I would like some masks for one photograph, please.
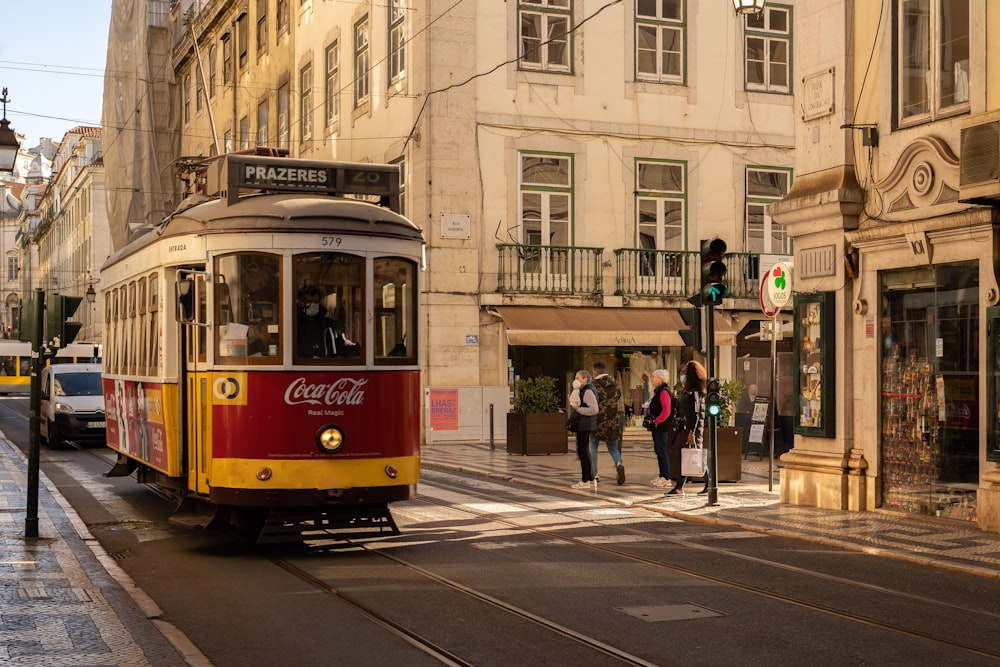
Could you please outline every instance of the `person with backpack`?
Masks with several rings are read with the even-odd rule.
[[[676,474],[676,486],[664,495],[670,496],[683,495],[687,477],[681,474],[681,449],[685,447],[702,448],[705,422],[705,395],[707,380],[707,372],[701,363],[691,360],[681,369],[680,380],[683,388],[677,397],[676,411],[669,439],[668,452],[671,468]],[[708,493],[708,475],[705,471],[705,487],[699,494]]]
[[[593,382],[598,394],[599,407],[597,427],[590,436],[589,447],[594,479],[599,481],[598,466],[598,452],[600,440],[604,441],[616,467],[617,485],[623,485],[625,481],[625,469],[623,465],[621,451],[621,388],[616,379],[608,374],[604,362],[598,361],[593,364]]]
[[[592,382],[592,377],[589,371],[581,370],[576,373],[571,394],[569,400],[570,405],[580,417],[575,434],[577,452],[581,466],[581,481],[571,486],[575,489],[582,489],[586,488],[597,489],[597,482],[594,476],[590,454],[590,435],[597,428],[599,407],[598,393]]]
[[[668,384],[670,374],[664,369],[657,369],[652,372],[650,379],[654,389],[647,410],[647,414],[644,423],[651,432],[654,450],[658,466],[658,477],[650,481],[652,485],[662,488],[667,488],[671,478],[671,465],[668,455],[668,441],[672,421],[673,405],[675,401]]]

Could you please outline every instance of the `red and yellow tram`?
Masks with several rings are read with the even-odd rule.
[[[387,504],[412,497],[419,475],[418,279],[423,248],[421,230],[398,213],[399,177],[396,166],[322,162],[230,154],[208,166],[206,194],[190,197],[168,218],[112,255],[102,269],[105,333],[103,369],[108,445],[119,453],[110,475],[136,474],[139,480],[171,489],[181,500],[173,522],[195,526],[228,525],[257,533],[259,541],[294,539],[311,530],[396,531]]]

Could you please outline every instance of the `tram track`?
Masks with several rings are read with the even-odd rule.
[[[912,628],[854,612],[806,600],[704,571],[632,553],[615,547],[565,535],[559,532],[535,527],[492,512],[457,506],[451,502],[419,495],[415,502],[446,508],[550,539],[583,547],[616,557],[666,570],[816,612],[952,647],[984,657],[1000,659],[1000,651]],[[949,602],[783,563],[779,563],[678,537],[657,535],[657,538],[685,547],[729,558],[733,558],[780,570],[786,573],[810,577],[839,585],[853,587],[881,595],[890,595],[903,600],[936,606],[944,609],[986,618],[991,625],[1000,619],[1000,614],[980,609],[970,609]],[[425,478],[422,484],[472,496],[496,504],[496,496],[438,479],[431,482]],[[564,513],[541,510],[537,507],[515,501],[505,500],[503,504],[522,508],[535,520],[548,514],[561,517]],[[616,526],[616,530],[644,537],[649,534],[624,526]],[[582,524],[603,525],[598,522],[577,519]]]

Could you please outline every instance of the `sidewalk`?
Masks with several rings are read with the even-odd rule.
[[[641,507],[686,520],[738,527],[762,533],[799,538],[878,555],[1000,579],[1000,534],[982,532],[975,524],[878,510],[861,513],[784,505],[779,502],[779,463],[775,462],[773,490],[768,491],[768,459],[751,455],[742,461],[742,480],[734,483],[721,482],[718,487],[718,505],[709,507],[706,495],[696,495],[704,483],[690,481],[686,486],[689,495],[666,497],[648,482],[657,476],[656,461],[648,435],[627,433],[622,451],[627,483],[617,487],[612,461],[603,443],[599,452],[599,491],[573,490],[569,486],[580,479],[580,469],[575,450],[565,454],[525,456],[507,454],[504,441],[497,441],[492,452],[488,443],[432,443],[422,447],[422,466],[464,472],[516,483],[606,499],[610,503]]]
[[[154,603],[140,592],[100,546],[67,503],[42,474],[39,492],[38,538],[25,538],[27,467],[24,454],[5,438],[0,439],[0,597],[0,663],[18,665],[106,665],[163,667],[208,664],[175,628],[157,619],[160,614]],[[171,642],[183,647],[184,655]]]

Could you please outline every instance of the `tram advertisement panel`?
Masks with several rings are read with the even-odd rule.
[[[212,415],[212,447],[214,457],[264,459],[357,458],[412,456],[419,451],[419,373],[415,371],[359,372],[215,372],[211,374],[213,400]],[[322,454],[317,448],[316,435],[324,426],[335,425],[344,433],[344,446],[333,455]]]
[[[167,452],[162,389],[162,385],[117,379],[104,381],[104,396],[107,415],[107,440],[108,446],[147,463],[156,468],[166,471],[170,469]]]

